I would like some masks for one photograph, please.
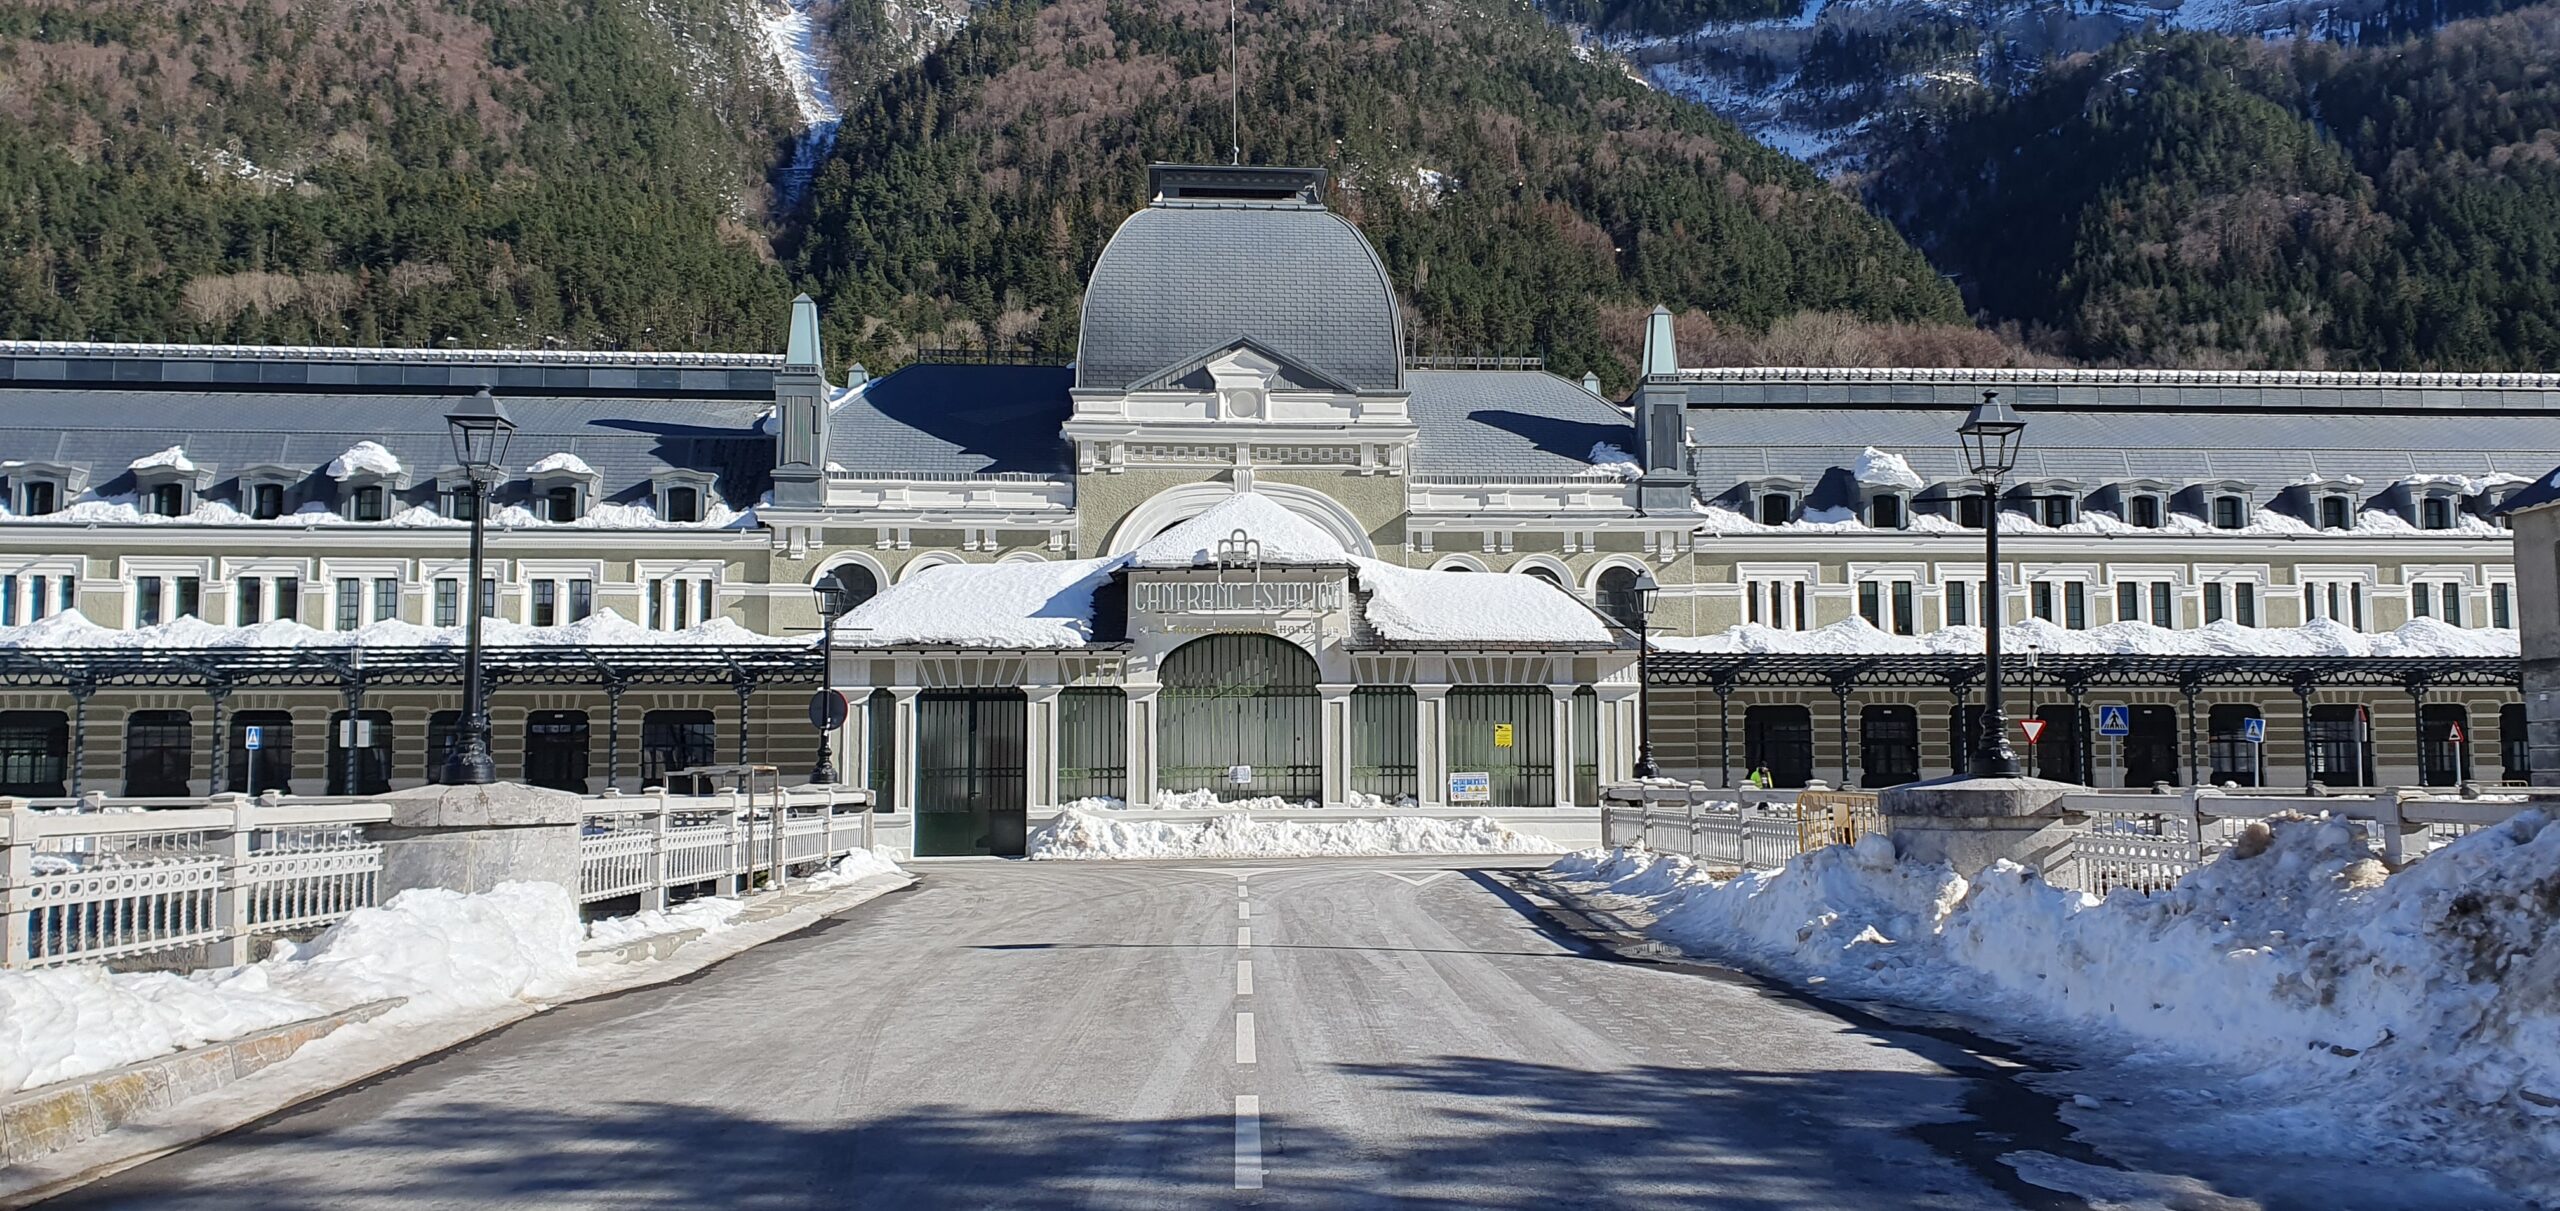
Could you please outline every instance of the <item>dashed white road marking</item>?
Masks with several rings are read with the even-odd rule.
[[[1249,920],[1252,914],[1249,903],[1239,903],[1237,906],[1237,915],[1240,920]]]
[[[1418,871],[1411,872],[1381,871],[1379,873],[1417,887],[1423,886],[1454,873],[1448,870],[1439,870],[1426,872]]]
[[[1247,884],[1244,880],[1239,879],[1235,886],[1239,900],[1247,897],[1249,893]]]
[[[1261,1161],[1261,1134],[1258,1096],[1238,1095],[1235,1102],[1234,1189],[1262,1189],[1263,1171]]]
[[[1235,1039],[1236,1063],[1246,1065],[1254,1064],[1256,1060],[1255,1032],[1253,1013],[1240,1011],[1236,1016]]]
[[[1236,981],[1235,995],[1240,996],[1252,995],[1253,990],[1253,972],[1251,960],[1238,960],[1236,966]]]
[[[1240,926],[1237,930],[1236,947],[1240,949],[1249,948],[1251,944],[1251,928]]]

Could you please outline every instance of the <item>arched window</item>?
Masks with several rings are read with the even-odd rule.
[[[1631,629],[1641,629],[1643,625],[1642,601],[1635,587],[1637,576],[1635,570],[1622,566],[1605,569],[1595,584],[1598,608],[1610,618]]]
[[[1522,569],[1526,574],[1539,579],[1550,585],[1560,589],[1564,587],[1563,579],[1552,569],[1542,565],[1532,565]]]
[[[824,577],[822,583],[840,593],[839,608],[848,611],[858,607],[879,593],[878,578],[866,566],[856,563],[848,563],[830,570]]]

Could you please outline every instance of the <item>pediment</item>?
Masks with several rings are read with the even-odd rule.
[[[1335,376],[1254,338],[1239,336],[1144,376],[1131,390],[1182,390],[1217,391],[1230,384],[1221,380],[1222,372],[1230,381],[1242,371],[1262,375],[1265,390],[1353,393],[1356,389]]]

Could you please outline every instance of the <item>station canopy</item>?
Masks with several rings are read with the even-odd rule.
[[[1535,577],[1410,569],[1354,554],[1331,534],[1265,495],[1241,491],[1120,556],[1082,560],[946,565],[917,572],[844,617],[837,642],[851,646],[1045,650],[1071,649],[1119,643],[1126,632],[1126,583],[1131,574],[1176,574],[1211,568],[1223,576],[1248,578],[1266,572],[1341,569],[1353,580],[1364,630],[1386,646],[1524,648],[1608,650],[1633,644],[1633,638],[1575,596]]]

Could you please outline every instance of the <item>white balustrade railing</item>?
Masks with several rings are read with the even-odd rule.
[[[1643,845],[1658,852],[1681,854],[1710,865],[1747,869],[1779,867],[1800,852],[1802,836],[1792,791],[1710,789],[1701,784],[1655,782],[1604,787],[1602,810],[1603,846]]]
[[[2395,870],[2463,832],[2498,824],[2529,807],[2560,805],[2560,788],[2499,787],[2485,794],[2390,788],[2335,794],[2234,793],[2203,786],[2175,794],[2091,791],[2066,795],[2060,803],[2073,830],[2068,856],[2044,873],[2053,883],[2102,895],[2121,888],[2149,891],[2164,888],[2213,859],[2252,823],[2284,814],[2328,815],[2362,824],[2378,857]]]
[[[758,885],[781,888],[795,871],[824,866],[874,843],[870,793],[862,789],[813,786],[686,795],[660,789],[638,796],[607,796],[590,800],[582,829],[579,897],[582,903],[638,894],[644,908],[664,907],[669,890],[712,882],[722,894],[737,894]]]
[[[364,840],[363,826],[390,818],[388,806],[354,800],[288,804],[227,794],[171,810],[35,811],[20,800],[0,799],[0,959],[0,967],[19,968],[125,957],[204,946],[216,964],[244,962],[249,938],[325,924],[376,900],[381,848]]]

